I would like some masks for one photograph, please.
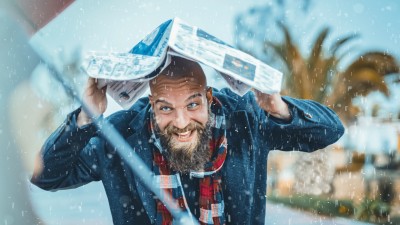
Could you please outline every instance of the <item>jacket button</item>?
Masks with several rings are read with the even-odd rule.
[[[309,113],[304,113],[304,116],[310,119],[312,118],[312,115]]]

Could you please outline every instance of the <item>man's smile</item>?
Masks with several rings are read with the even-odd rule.
[[[190,130],[185,132],[179,133],[174,133],[174,137],[178,140],[176,141],[183,142],[187,142],[192,141],[192,140],[194,136],[197,131],[195,130]]]

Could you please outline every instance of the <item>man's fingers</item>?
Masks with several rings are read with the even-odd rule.
[[[92,77],[89,77],[87,82],[87,86],[89,87],[95,84],[96,83],[96,79]]]
[[[264,103],[263,102],[265,103],[270,100],[268,99],[272,96],[268,94],[267,94],[255,89],[253,89],[254,94],[255,93],[257,101],[260,103]]]
[[[255,93],[257,98],[262,98],[260,97],[267,98],[268,98],[272,96],[271,94],[264,93],[258,90],[253,88],[254,89],[252,89],[254,93]]]
[[[100,92],[104,94],[105,92],[106,94],[106,86],[100,89],[98,87],[98,79],[90,77],[89,77],[87,81],[86,90],[87,95],[91,96],[92,95],[96,94]]]

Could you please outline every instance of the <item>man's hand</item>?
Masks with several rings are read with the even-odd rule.
[[[280,94],[278,93],[270,94],[266,94],[254,89],[253,90],[256,96],[256,100],[259,105],[261,108],[272,116],[276,118],[287,120],[291,120],[291,115],[288,106],[282,99]]]
[[[84,103],[85,103],[94,114],[94,118],[99,116],[105,112],[107,106],[106,89],[107,86],[103,87],[102,89],[98,89],[97,84],[97,79],[90,77],[89,77],[85,90],[83,98]],[[79,114],[77,119],[77,123],[79,127],[92,122],[92,118],[90,117],[82,110]]]

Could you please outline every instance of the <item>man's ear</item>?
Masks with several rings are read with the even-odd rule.
[[[206,94],[207,101],[210,106],[212,102],[212,88],[211,87],[207,87]]]

